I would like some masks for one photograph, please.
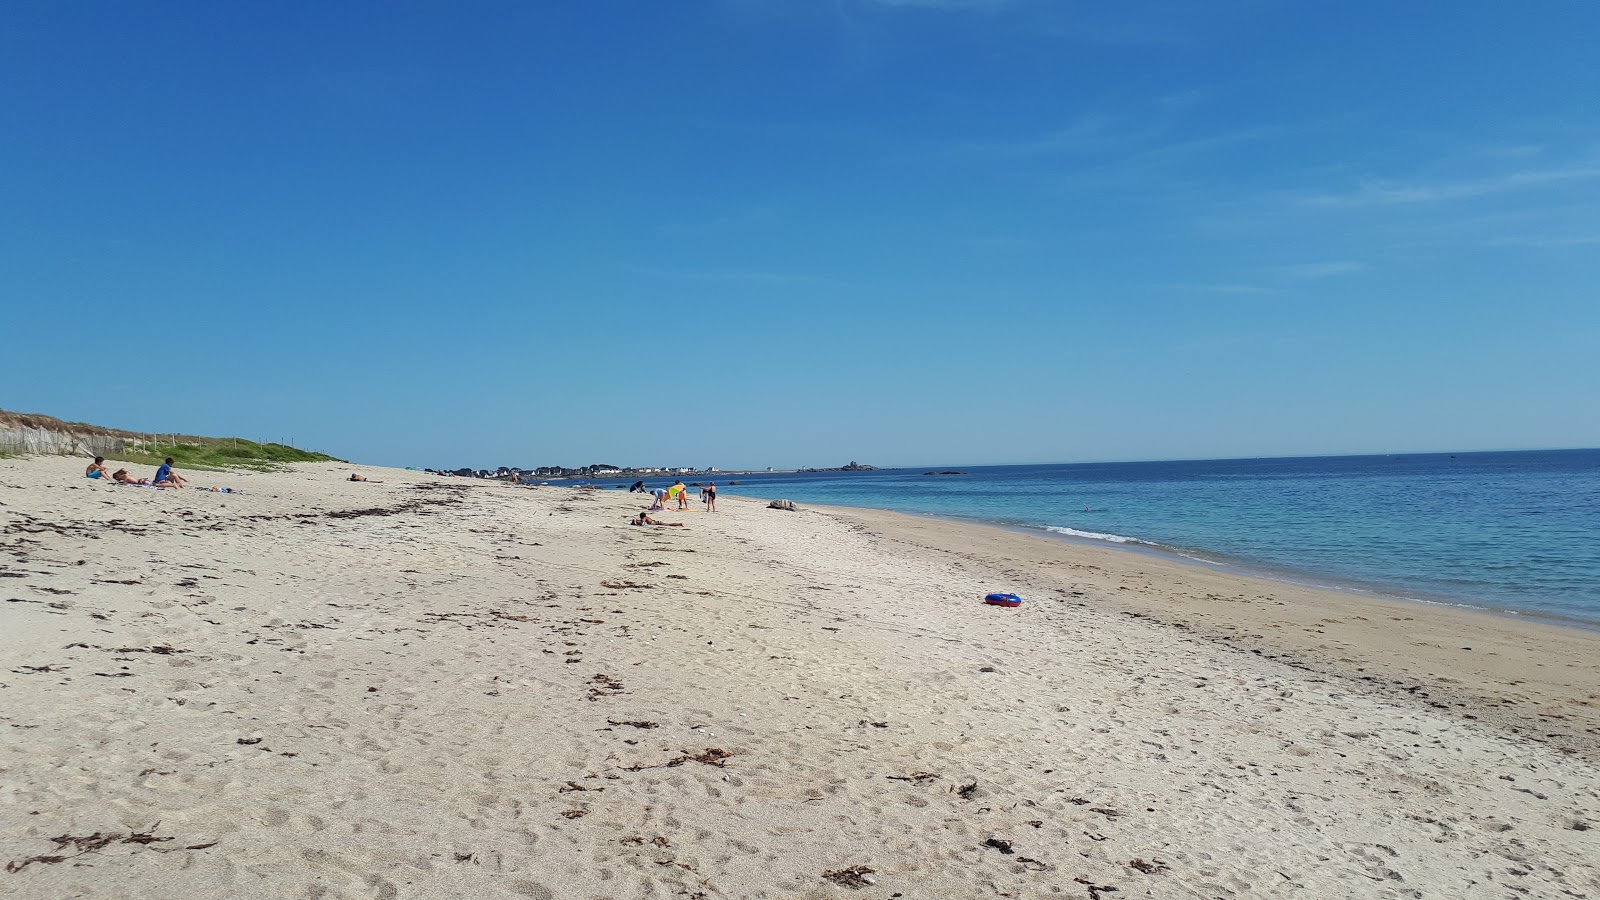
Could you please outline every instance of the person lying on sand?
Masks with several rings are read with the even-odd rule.
[[[348,480],[354,482],[367,482],[380,484],[385,482],[379,480],[374,480],[370,479],[365,476],[358,473],[352,473]]]
[[[111,475],[104,463],[104,458],[100,456],[95,456],[93,462],[86,468],[86,477],[93,479],[110,479]]]
[[[182,488],[187,486],[187,480],[173,470],[174,462],[173,458],[166,457],[163,465],[159,467],[151,483],[159,487],[171,487]]]
[[[655,520],[649,517],[646,512],[642,512],[631,520],[631,524],[637,526],[648,525],[652,525],[672,527],[683,527],[683,523],[669,523]]]
[[[120,469],[111,474],[111,478],[115,483],[140,486],[148,486],[150,483],[148,479],[133,479],[129,474],[126,469]]]

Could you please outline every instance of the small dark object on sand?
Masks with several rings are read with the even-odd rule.
[[[996,838],[989,838],[984,842],[984,846],[993,848],[1006,855],[1010,855],[1015,852],[1010,841]]]
[[[956,789],[956,793],[963,799],[971,799],[978,787],[977,781],[960,786]]]
[[[711,747],[705,749],[702,753],[683,757],[680,761],[693,761],[712,766],[722,767],[726,759],[730,758],[734,754],[720,748]],[[669,766],[675,764],[669,762]]]
[[[1016,861],[1027,869],[1040,872],[1052,870],[1054,867],[1047,863],[1033,858],[1023,856],[1019,856]]]
[[[898,780],[918,783],[939,778],[938,774],[924,771],[918,771],[908,775],[892,776],[885,776],[889,780]]]
[[[873,868],[863,865],[858,865],[847,868],[825,872],[822,877],[836,884],[854,889],[870,886],[874,883],[874,879],[866,877],[876,872]]]
[[[1168,871],[1168,867],[1158,862],[1148,862],[1140,858],[1135,858],[1129,862],[1129,866],[1143,873],[1149,875],[1159,874]]]
[[[35,863],[52,864],[97,852],[115,843],[142,845],[150,845],[173,841],[174,837],[159,837],[154,833],[158,823],[146,831],[125,834],[118,832],[99,832],[84,836],[63,835],[49,839],[55,844],[58,851],[70,849],[77,851],[70,855],[58,853],[39,855],[9,862],[4,867],[6,872],[14,874]],[[149,849],[164,852],[174,852],[180,850],[202,850],[215,846],[218,842],[213,842],[170,848],[149,846]]]
[[[1081,877],[1075,877],[1073,881],[1086,886],[1091,900],[1100,900],[1101,893],[1113,893],[1119,890],[1117,887],[1109,885],[1097,885],[1090,881]]]

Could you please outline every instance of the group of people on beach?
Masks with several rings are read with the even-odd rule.
[[[647,513],[666,510],[671,502],[676,502],[676,510],[681,511],[689,510],[687,486],[679,479],[671,487],[650,489],[646,488],[642,480],[637,482],[629,488],[630,492],[642,492],[652,494],[653,501],[651,505],[632,519],[631,525],[658,525],[681,527],[683,523],[671,523],[652,519]],[[700,498],[707,512],[716,512],[716,484],[712,482],[700,488]]]
[[[140,486],[147,486],[165,489],[180,489],[188,486],[188,480],[175,471],[173,458],[167,457],[157,470],[154,477],[149,479],[134,479],[126,469],[119,469],[114,472],[109,471],[102,456],[96,456],[86,470],[86,478],[105,480],[113,483]]]
[[[676,502],[676,509],[682,511],[689,510],[687,488],[681,480],[666,488],[647,489],[641,480],[630,488],[630,492],[638,491],[650,493],[653,497],[653,502],[648,511],[666,510],[668,502]],[[716,512],[716,495],[717,491],[715,483],[712,482],[700,489],[700,499],[708,512]]]

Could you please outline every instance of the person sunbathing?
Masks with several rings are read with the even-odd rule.
[[[370,479],[365,476],[358,473],[352,473],[348,480],[354,482],[366,482],[380,484],[385,482],[379,480],[374,480]]]
[[[648,516],[646,512],[642,512],[631,520],[631,524],[637,526],[648,525],[652,525],[672,527],[683,527],[683,523],[669,523],[655,520]]]
[[[133,479],[128,473],[126,469],[120,469],[112,473],[111,478],[115,483],[140,486],[148,486],[150,483],[148,479]]]

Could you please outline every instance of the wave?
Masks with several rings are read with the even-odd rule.
[[[1075,537],[1106,541],[1114,543],[1147,543],[1135,538],[1114,534],[1085,531],[1063,526],[1045,526],[1045,530],[1052,532]]]

